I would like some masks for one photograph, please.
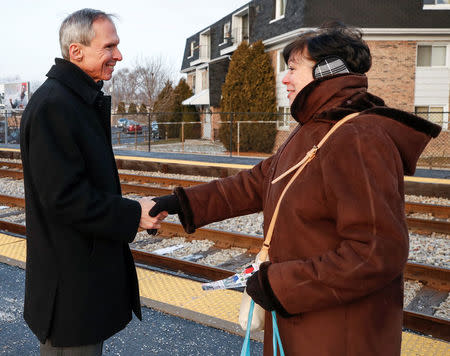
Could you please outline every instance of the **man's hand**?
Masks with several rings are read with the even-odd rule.
[[[177,214],[181,212],[181,207],[178,200],[176,194],[166,195],[167,196],[155,197],[151,199],[156,203],[149,212],[149,216],[158,216],[163,213],[167,214]],[[152,235],[156,235],[157,230],[153,228],[147,230],[148,234]]]
[[[157,204],[152,199],[152,197],[144,197],[139,200],[141,207],[141,217],[140,221],[139,228],[143,230],[146,229],[158,229],[161,227],[161,223],[168,215],[167,211],[160,211],[157,215],[153,217],[149,215],[150,210]]]

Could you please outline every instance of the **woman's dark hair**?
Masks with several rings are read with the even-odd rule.
[[[306,47],[309,54],[309,58],[317,62],[330,55],[336,55],[344,60],[351,72],[364,74],[371,68],[371,56],[369,47],[362,38],[362,32],[356,29],[348,27],[340,22],[331,22],[323,25],[316,30],[307,32],[299,36],[296,40],[285,47],[283,51],[283,56],[287,64],[291,55],[301,54]]]

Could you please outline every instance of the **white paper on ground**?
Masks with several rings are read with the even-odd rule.
[[[152,253],[160,255],[163,255],[171,253],[183,247],[185,245],[180,244],[178,245],[171,246],[164,248],[158,249],[154,251],[152,251]]]

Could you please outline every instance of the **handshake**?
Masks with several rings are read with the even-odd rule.
[[[177,214],[181,211],[181,207],[178,199],[175,194],[168,195],[159,197],[145,197],[140,199],[139,202],[141,206],[141,217],[139,227],[141,229],[146,229],[149,234],[155,235],[157,231],[161,226],[161,222],[170,214]]]

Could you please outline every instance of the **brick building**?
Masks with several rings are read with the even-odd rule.
[[[300,34],[331,20],[338,20],[362,30],[373,56],[373,65],[368,74],[370,92],[383,98],[387,105],[409,111],[424,112],[423,116],[442,125],[444,129],[448,129],[450,98],[450,0],[357,0],[330,1],[326,0],[253,0],[206,28],[187,38],[181,71],[187,75],[187,81],[194,92],[194,96],[186,100],[185,104],[197,105],[202,112],[203,137],[214,139],[214,129],[217,125],[211,119],[211,112],[220,111],[221,88],[225,80],[231,55],[242,40],[253,43],[261,39],[272,59],[277,82],[277,101],[280,112],[290,112],[285,88],[281,81],[286,69],[281,53],[283,48]],[[280,122],[279,131],[289,130],[289,124]]]

